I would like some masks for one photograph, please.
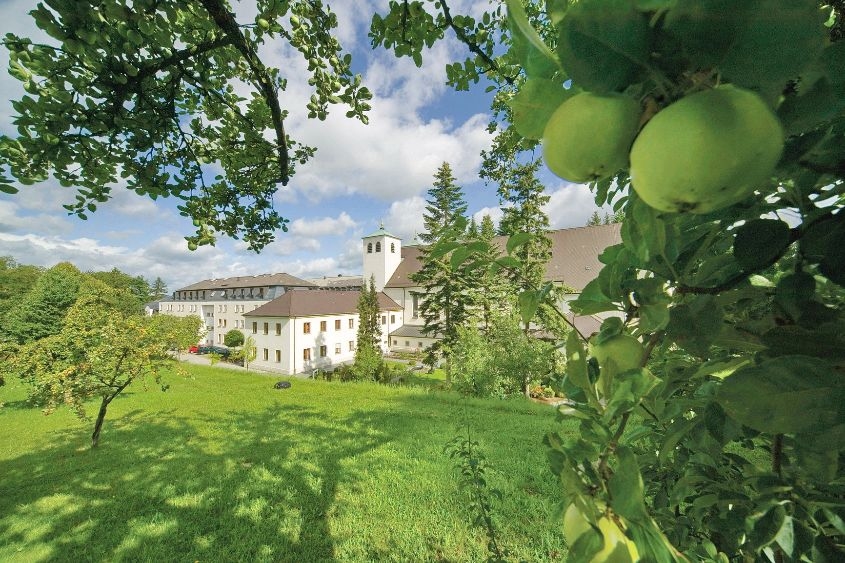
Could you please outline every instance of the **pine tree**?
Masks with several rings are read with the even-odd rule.
[[[424,321],[423,332],[437,339],[434,345],[428,348],[426,361],[432,366],[439,354],[448,362],[450,345],[457,337],[457,327],[467,321],[471,307],[465,281],[451,269],[450,252],[440,253],[437,249],[455,242],[461,242],[466,240],[467,221],[465,214],[467,207],[461,187],[457,186],[448,163],[444,162],[436,172],[433,187],[429,190],[424,223],[426,231],[418,236],[426,245],[421,248],[421,269],[410,277],[426,291],[418,310]]]
[[[154,300],[159,300],[166,296],[168,292],[167,285],[161,277],[156,277],[156,278],[151,286],[151,295]]]
[[[503,204],[511,204],[505,206],[500,224],[500,234],[511,236],[521,232],[533,235],[529,241],[517,248],[514,254],[521,262],[521,266],[514,274],[512,278],[518,290],[537,289],[543,282],[546,264],[551,256],[551,242],[547,235],[550,224],[543,207],[549,200],[549,196],[544,194],[544,187],[535,176],[541,161],[529,164],[516,166],[500,185],[499,192]]]
[[[418,236],[423,243],[433,243],[437,241],[443,229],[454,227],[458,219],[464,219],[467,207],[462,188],[456,184],[449,163],[444,161],[435,174],[435,180],[433,186],[428,192],[428,198],[424,220],[425,232]]]
[[[375,278],[371,276],[368,286],[362,287],[357,307],[359,318],[357,336],[357,343],[353,371],[359,379],[376,379],[381,370],[382,362],[382,351],[380,346],[381,336],[381,328],[379,322],[379,311],[378,294],[375,289]]]
[[[467,282],[470,301],[476,309],[475,313],[485,331],[489,329],[493,318],[496,314],[511,309],[513,302],[513,292],[509,283],[500,273],[485,269],[476,269],[472,273],[467,273],[465,278]],[[468,236],[467,242],[484,242],[484,249],[475,254],[474,260],[484,263],[492,263],[499,257],[500,249],[493,242],[496,232],[495,226],[490,215],[484,215],[475,236]]]
[[[598,210],[595,210],[587,221],[586,226],[592,226],[601,225],[602,223]],[[605,220],[607,219],[607,215],[605,215]]]

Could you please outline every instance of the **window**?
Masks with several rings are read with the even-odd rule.
[[[341,345],[342,344],[338,343],[336,344],[335,345],[335,354],[340,354],[341,352]]]
[[[227,319],[223,319],[223,327],[226,328],[227,326]]]
[[[281,331],[282,325],[281,323],[276,323],[276,336],[281,335]]]
[[[398,345],[398,341],[395,339],[393,339],[393,344],[394,346]]]
[[[372,253],[372,243],[368,243],[367,246],[367,253]]]
[[[350,329],[354,328],[354,320],[355,319],[351,318],[349,319],[348,320],[348,326]]]
[[[263,322],[263,332],[265,335],[268,334],[269,330],[269,323],[265,322],[264,324]]]
[[[423,348],[423,342],[418,342],[418,346],[419,348]]]
[[[386,315],[382,315],[381,320],[381,324],[384,325],[387,323],[387,319]]]
[[[257,328],[258,323],[257,322],[253,322],[252,325],[252,333],[255,334],[256,334],[258,329]]]
[[[327,329],[327,321],[320,321],[320,331],[326,331]]]
[[[396,244],[392,243],[390,245],[390,251],[391,253],[395,253],[395,245]]]
[[[334,323],[334,326],[335,330],[340,330],[341,328],[341,321],[340,319],[336,319]]]
[[[266,348],[264,348],[263,351],[263,357],[264,361],[267,361],[269,358],[269,350]]]
[[[349,349],[349,351],[354,351],[355,347],[355,341],[350,340],[348,343]]]
[[[406,340],[405,343],[405,347],[410,347],[410,345],[409,341]]]
[[[390,317],[390,322],[391,324],[395,324],[395,315],[391,314]]]
[[[306,361],[310,361],[311,359],[311,349],[309,348],[305,348],[307,349],[303,349],[303,360]]]
[[[413,293],[412,296],[412,317],[414,318],[418,318],[419,296],[417,293]]]
[[[307,322],[303,323],[303,333],[306,334],[310,334],[311,330],[311,324],[310,322]]]
[[[376,242],[375,248],[375,252],[377,253],[381,252],[381,244],[380,242]]]
[[[218,343],[223,343],[223,334],[221,333],[217,335],[218,337]]]
[[[281,350],[276,349],[275,352],[275,361],[278,363],[282,362],[281,361]]]
[[[319,349],[320,357],[326,357],[327,355],[327,346],[325,345],[321,345]]]

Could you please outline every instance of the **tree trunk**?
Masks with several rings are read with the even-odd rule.
[[[92,449],[97,447],[98,443],[99,437],[106,413],[107,412],[107,408],[112,398],[103,397],[103,398],[95,424],[92,436]]]

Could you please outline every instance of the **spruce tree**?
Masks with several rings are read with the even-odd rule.
[[[542,284],[545,273],[546,264],[551,256],[551,241],[546,234],[550,226],[548,217],[542,207],[549,201],[549,196],[544,194],[544,188],[535,175],[541,163],[537,161],[533,163],[515,166],[500,185],[499,192],[503,204],[507,204],[503,210],[504,214],[500,223],[500,231],[502,235],[512,236],[518,233],[528,233],[534,236],[525,243],[518,247],[513,255],[521,261],[521,265],[512,278],[518,290],[536,289]]]
[[[465,214],[467,207],[461,187],[456,184],[448,163],[444,162],[436,172],[433,187],[429,190],[424,223],[426,231],[418,236],[426,245],[421,248],[421,269],[410,277],[413,281],[423,287],[425,292],[419,307],[420,315],[424,321],[424,333],[438,340],[428,349],[426,361],[433,365],[439,355],[447,359],[447,371],[450,345],[457,339],[457,327],[466,322],[471,308],[465,280],[451,269],[450,258],[451,252],[439,253],[437,249],[449,244],[466,240],[467,221]]]
[[[357,306],[359,318],[357,336],[357,344],[353,369],[357,379],[377,379],[382,367],[382,352],[380,347],[381,329],[379,322],[379,313],[378,294],[375,289],[374,277],[370,277],[369,284],[362,288]]]

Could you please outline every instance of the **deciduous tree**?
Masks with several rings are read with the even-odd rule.
[[[120,291],[91,278],[81,284],[78,298],[68,311],[64,324],[59,332],[22,346],[12,358],[8,369],[26,380],[32,387],[31,398],[49,412],[66,403],[82,418],[87,418],[85,402],[99,397],[100,404],[92,432],[92,448],[97,446],[109,405],[131,383],[151,378],[161,384],[161,368],[174,361],[169,353],[171,349],[184,349],[196,341],[201,322],[199,317],[125,315],[120,308]]]
[[[21,82],[27,94],[13,103],[18,136],[0,136],[0,191],[16,193],[15,180],[27,186],[53,175],[64,186],[76,191],[66,209],[83,219],[109,198],[113,189],[128,189],[149,198],[176,197],[182,214],[193,219],[197,232],[187,237],[190,248],[213,242],[217,233],[243,239],[251,249],[262,249],[279,229],[286,230],[286,220],[274,209],[273,196],[279,184],[287,184],[297,163],[304,164],[316,150],[295,140],[285,122],[293,108],[283,108],[278,98],[290,77],[288,70],[268,67],[258,54],[260,46],[281,41],[306,60],[312,94],[303,114],[325,120],[330,103],[348,107],[347,115],[365,121],[371,95],[351,69],[351,55],[345,54],[333,33],[338,18],[319,0],[258,0],[255,19],[240,22],[226,0],[120,1],[86,2],[55,0],[40,4],[30,14],[50,39],[42,43],[10,33],[2,40],[10,55],[10,74]]]
[[[39,277],[34,286],[9,312],[2,327],[5,338],[19,344],[29,343],[57,333],[62,329],[65,315],[76,300],[83,274],[72,264],[63,262],[47,270]]]

